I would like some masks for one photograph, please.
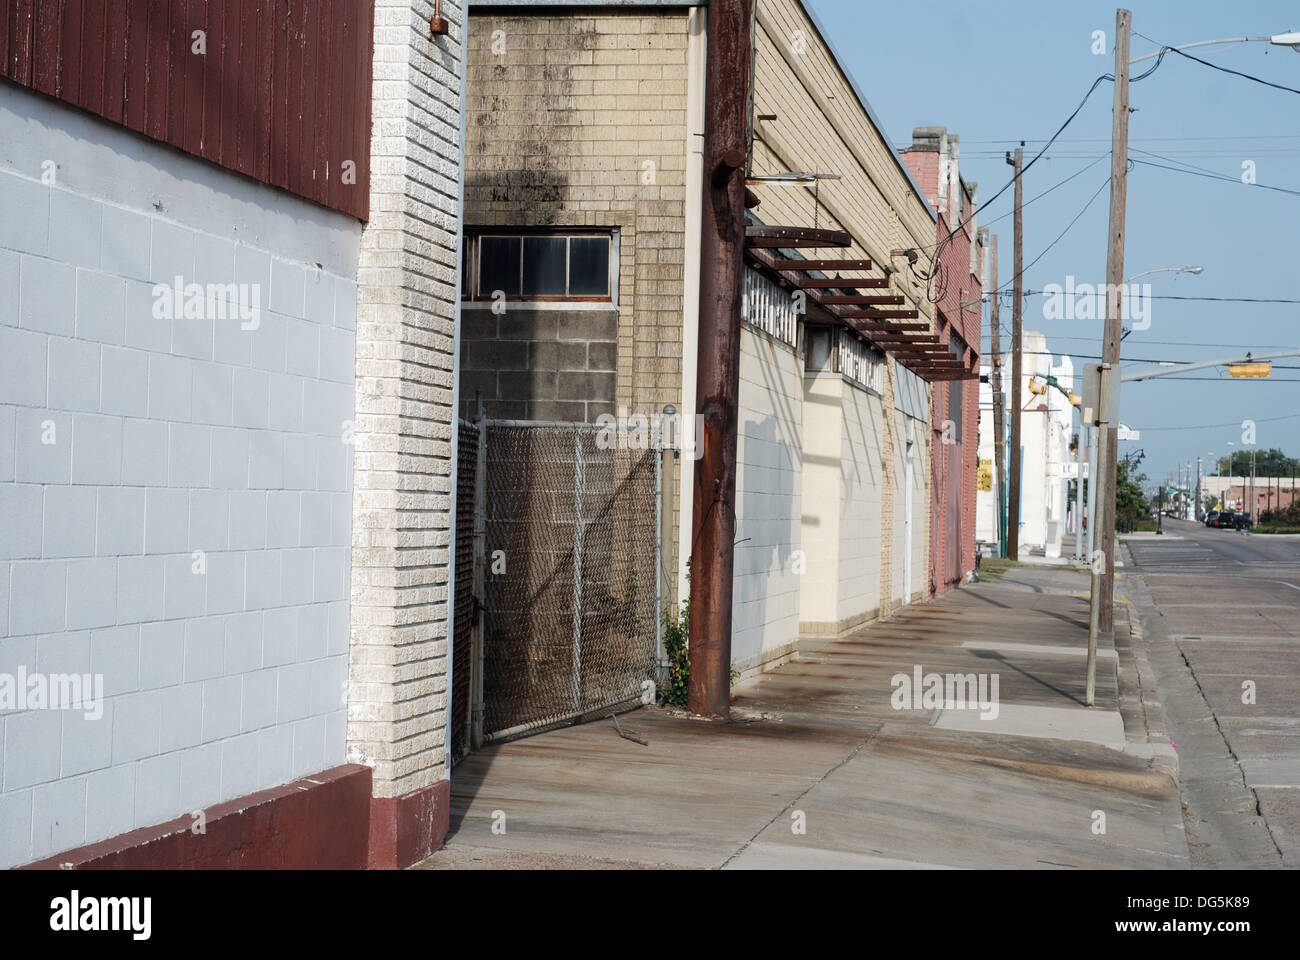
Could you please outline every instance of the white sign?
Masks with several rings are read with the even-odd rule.
[[[1120,425],[1117,431],[1117,439],[1120,441],[1136,441],[1140,440],[1140,431],[1132,429],[1124,425]]]
[[[1065,462],[1060,464],[1060,477],[1064,479],[1077,479],[1079,464],[1076,462]],[[1089,478],[1089,463],[1082,464],[1084,478]]]

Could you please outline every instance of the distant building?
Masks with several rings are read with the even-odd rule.
[[[1022,350],[1022,374],[1019,401],[1021,412],[1021,470],[1019,544],[1022,552],[1060,558],[1067,535],[1075,530],[1074,505],[1071,495],[1075,459],[1071,449],[1075,433],[1073,406],[1064,392],[1074,388],[1074,364],[1069,356],[1053,357],[1043,334],[1037,331],[1025,331]],[[992,466],[994,458],[992,389],[987,382],[980,382],[980,461],[987,461],[990,474],[988,488],[979,490],[977,504],[977,540],[991,545],[998,542],[998,513],[1001,494]],[[1003,357],[1002,374],[1008,412],[1012,407],[1011,352]],[[1031,378],[1042,384],[1047,375],[1054,376],[1061,389],[1050,386],[1041,394],[1029,390]],[[1008,448],[1005,461],[1010,483],[1010,415],[1004,411]]]
[[[962,179],[959,167],[959,138],[942,127],[918,127],[913,130],[913,143],[900,154],[937,213],[937,242],[943,245],[934,282],[936,331],[956,356],[968,350],[978,356],[981,332],[986,233],[977,228],[978,184]],[[970,379],[936,383],[932,388],[931,535],[931,594],[943,593],[959,583],[974,568],[979,417],[978,382]]]

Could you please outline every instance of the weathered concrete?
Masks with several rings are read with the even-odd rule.
[[[452,832],[446,849],[422,864],[430,869],[487,866],[888,867],[1187,867],[1188,861],[1175,782],[1157,760],[1113,749],[1115,723],[1101,739],[1092,728],[1098,713],[1120,717],[1130,745],[1152,751],[1146,726],[1124,709],[1116,679],[1132,656],[1107,646],[1099,663],[1095,711],[1082,707],[1084,679],[1080,657],[1061,654],[1086,644],[1086,600],[1049,590],[1086,583],[1086,576],[1040,586],[1034,577],[1074,571],[1015,571],[1019,582],[976,584],[857,631],[846,639],[805,642],[799,659],[735,689],[733,722],[711,724],[650,707],[623,717],[622,728],[650,742],[646,747],[620,737],[609,721],[555,731],[471,754],[453,773]],[[918,665],[924,673],[998,674],[998,709],[1012,715],[1029,708],[1051,711],[1061,724],[1058,739],[1015,735],[974,724],[970,730],[937,729],[934,709],[899,710],[891,702],[895,674],[911,676]],[[997,650],[962,646],[974,638],[996,640]],[[1127,630],[1126,608],[1118,607],[1116,624]],[[1104,813],[1106,833],[1092,832]]]

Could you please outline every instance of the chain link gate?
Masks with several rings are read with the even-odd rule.
[[[471,746],[609,714],[641,702],[655,678],[661,630],[660,525],[661,460],[656,432],[617,430],[590,424],[481,420],[471,452],[462,423],[457,509],[467,512],[464,491],[476,488],[475,526],[457,518],[457,584],[452,716],[453,757],[462,756]],[[476,583],[477,608],[461,603],[463,584]],[[473,557],[472,575],[462,571],[460,557]]]
[[[478,612],[475,599],[478,592],[475,587],[475,508],[480,438],[480,426],[460,418],[458,422],[458,451],[455,529],[455,550],[452,665],[449,760],[454,765],[468,753],[471,745],[471,704],[473,700],[474,630]]]

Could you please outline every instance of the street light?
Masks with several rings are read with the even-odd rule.
[[[1164,272],[1185,273],[1193,275],[1200,275],[1204,270],[1203,266],[1166,267],[1147,270],[1134,275],[1125,281],[1125,287],[1129,286],[1136,280],[1152,274]],[[1132,327],[1121,332],[1121,340],[1125,339],[1132,331]]]
[[[1198,47],[1228,44],[1235,45],[1247,42],[1267,42],[1274,45],[1288,46],[1300,52],[1300,32],[1286,32],[1269,36],[1227,38],[1203,41],[1179,45],[1171,48],[1179,51]],[[1130,65],[1159,56],[1165,48],[1129,61]]]
[[[1127,285],[1142,277],[1156,273],[1163,272],[1177,272],[1198,275],[1202,273],[1204,269],[1203,266],[1183,266],[1181,267],[1171,267],[1157,268],[1141,272],[1129,278],[1125,281]]]

